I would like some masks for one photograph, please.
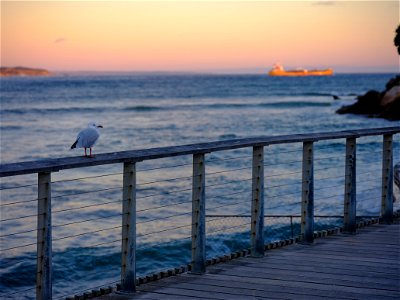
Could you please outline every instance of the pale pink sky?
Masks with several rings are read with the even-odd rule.
[[[399,23],[399,1],[201,1],[158,1],[1,1],[1,65],[40,67],[52,70],[125,71],[183,71],[206,72],[266,72],[277,60],[287,67],[332,67],[339,72],[399,72],[399,57],[393,44],[394,33]]]

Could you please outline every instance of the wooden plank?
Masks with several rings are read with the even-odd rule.
[[[274,269],[273,272],[269,269],[266,268],[267,266],[262,267],[258,266],[232,266],[226,265],[224,267],[224,271],[217,273],[220,275],[233,275],[238,273],[249,274],[252,276],[260,278],[278,280],[286,280],[304,282],[309,282],[322,284],[328,282],[331,284],[337,285],[388,290],[399,291],[399,287],[395,287],[398,282],[398,278],[391,278],[393,279],[374,277],[360,276],[360,274],[354,274],[350,275],[346,272],[345,274],[337,272],[336,273],[330,272],[330,270],[325,268],[323,269],[320,268],[316,271],[298,270],[293,268],[289,269]],[[313,260],[308,260],[311,265]]]
[[[386,252],[381,257],[375,249],[371,256],[369,249],[383,247],[387,244],[394,245],[389,247],[394,250],[400,248],[400,239],[399,235],[400,225],[375,225],[370,228],[360,229],[358,235],[344,235],[332,236],[319,240],[311,246],[298,244],[267,251],[267,255],[263,258],[256,258],[246,257],[208,267],[206,274],[199,276],[184,274],[139,286],[140,293],[129,299],[146,299],[146,295],[158,299],[271,299],[380,299],[400,299],[400,267],[399,252],[394,251]],[[377,245],[370,242],[375,239],[379,240],[382,244]],[[379,235],[384,233],[384,239]]]
[[[101,165],[130,162],[135,162],[175,156],[198,154],[249,147],[264,146],[275,144],[290,143],[346,138],[387,134],[396,134],[400,132],[400,126],[382,128],[364,129],[348,131],[328,132],[304,134],[300,134],[276,136],[265,136],[240,139],[236,139],[206,143],[202,143],[178,146],[134,150],[109,153],[99,154],[92,158],[82,157],[68,157],[42,160],[4,164],[0,165],[0,177],[4,177],[42,172],[55,172],[60,170]]]
[[[210,292],[222,292],[231,296],[231,294],[252,296],[258,293],[260,298],[273,298],[288,299],[292,298],[299,299],[319,299],[324,298],[339,299],[354,299],[357,292],[356,288],[348,291],[342,291],[326,289],[319,289],[318,285],[310,286],[306,288],[298,286],[300,283],[295,284],[291,287],[286,286],[286,282],[274,280],[272,284],[267,284],[268,280],[257,278],[253,280],[249,277],[239,277],[237,276],[208,274],[199,278],[192,279],[184,276],[179,279],[179,286],[176,286],[177,280],[167,280],[162,283],[152,283],[143,290],[156,291],[165,291],[165,288],[174,286],[175,289],[184,289],[191,290],[194,296],[197,290],[206,290]],[[389,296],[381,295],[375,294],[375,299],[393,299]],[[358,293],[361,298],[365,297],[366,293]]]

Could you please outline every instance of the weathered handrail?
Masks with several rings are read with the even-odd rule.
[[[109,164],[123,163],[123,197],[121,261],[121,287],[126,292],[134,292],[136,288],[136,175],[136,163],[147,160],[185,155],[193,155],[192,207],[192,273],[204,274],[206,261],[205,244],[206,237],[205,224],[206,213],[205,180],[205,154],[218,151],[253,147],[251,217],[251,254],[256,257],[264,256],[264,242],[263,238],[264,220],[264,146],[288,143],[303,143],[301,222],[301,234],[304,243],[313,243],[314,237],[314,150],[313,146],[316,141],[346,138],[346,152],[344,208],[344,230],[354,234],[356,230],[356,141],[358,137],[383,135],[381,216],[384,222],[391,223],[393,214],[393,135],[400,133],[400,126],[392,127],[332,132],[258,137],[178,146],[147,149],[100,154],[93,158],[71,157],[5,164],[0,165],[0,177],[4,177],[37,173],[38,177],[37,275],[36,294],[37,299],[52,299],[52,250],[51,173],[61,170]]]
[[[110,153],[98,154],[94,158],[76,157],[69,157],[5,164],[0,164],[0,177],[28,174],[43,172],[56,172],[61,170],[101,165],[130,162],[137,162],[154,159],[194,154],[201,154],[234,149],[250,147],[289,143],[319,141],[332,139],[349,138],[355,138],[365,136],[370,136],[388,134],[395,134],[400,132],[400,126],[392,127],[367,129],[351,130],[344,131],[286,135],[278,136],[266,136],[219,141],[207,143],[202,143],[177,146],[143,149]]]

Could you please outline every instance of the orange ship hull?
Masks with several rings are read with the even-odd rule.
[[[277,69],[273,69],[267,74],[270,76],[326,76],[333,75],[333,70],[329,68],[330,69],[318,70],[287,70],[289,71]]]

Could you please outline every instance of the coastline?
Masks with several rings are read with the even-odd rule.
[[[23,76],[51,76],[54,74],[53,73],[45,69],[34,68],[22,67],[0,67],[0,77],[4,77]]]

